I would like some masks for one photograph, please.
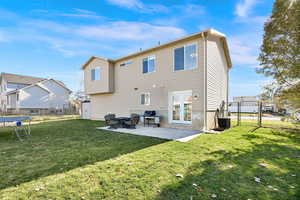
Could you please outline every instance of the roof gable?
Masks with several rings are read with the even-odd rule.
[[[61,82],[54,79],[46,79],[36,84],[38,85],[39,83],[42,84],[42,83],[52,81],[61,87],[65,89],[70,93],[73,92],[71,90],[64,85],[65,84]],[[41,85],[40,87],[42,87]]]
[[[40,81],[45,79],[43,78],[29,76],[25,76],[16,74],[5,73],[1,73],[1,79],[5,80],[6,82],[13,83],[26,84],[30,85]]]
[[[174,45],[178,43],[183,41],[188,40],[199,37],[204,37],[208,34],[218,37],[221,39],[223,48],[227,63],[228,68],[231,68],[232,66],[232,62],[230,56],[229,50],[226,37],[225,35],[213,29],[207,29],[207,30],[183,37],[176,40],[159,45],[148,49],[131,54],[128,55],[123,57],[118,58],[114,60],[111,59],[94,56],[90,57],[90,58],[81,68],[83,71],[87,65],[95,59],[99,59],[114,63],[125,59],[129,59],[136,56],[152,51],[169,46]]]

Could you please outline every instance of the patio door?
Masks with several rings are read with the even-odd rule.
[[[180,91],[176,92],[172,92],[170,96],[169,105],[169,118],[171,123],[178,123],[191,124],[192,122],[192,91]]]

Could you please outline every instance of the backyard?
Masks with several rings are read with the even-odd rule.
[[[32,137],[28,140],[21,142],[11,136],[11,127],[0,128],[0,199],[79,199],[188,199],[262,199],[293,200],[300,199],[300,131],[298,127],[289,124],[289,129],[261,128],[254,130],[254,126],[245,126],[235,127],[220,134],[204,134],[189,142],[185,143],[163,140],[155,138],[125,134],[95,129],[100,126],[104,126],[104,122],[75,119],[61,121],[43,122],[32,126]]]

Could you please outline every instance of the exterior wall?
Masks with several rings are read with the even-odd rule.
[[[63,107],[64,106],[69,104],[69,96],[70,92],[65,88],[60,85],[55,81],[50,79],[50,80],[39,83],[39,85],[51,92],[50,93],[49,95],[48,102],[49,108],[62,109]]]
[[[19,109],[28,108],[41,108],[45,109],[49,108],[49,103],[48,92],[37,86],[33,86],[19,91],[19,98],[18,107]]]
[[[215,115],[215,111],[219,108],[222,101],[228,102],[228,70],[223,48],[220,39],[216,37],[212,36],[208,36],[207,45],[207,113],[207,128],[209,129],[214,128],[215,120],[214,121]]]
[[[0,111],[6,111],[7,105],[7,97],[5,93],[6,91],[6,81],[2,78],[1,77],[0,88]]]
[[[110,93],[114,91],[114,68],[112,64],[109,61],[101,59],[96,59],[96,58],[92,60],[92,62],[85,68],[84,73],[84,82],[86,94],[93,94],[106,93]],[[99,66],[101,71],[100,80],[91,80],[91,70],[95,68]]]
[[[17,103],[16,94],[11,94],[7,95],[9,99],[7,103],[7,108],[14,109],[18,108],[17,107]]]
[[[114,67],[114,81],[115,89],[113,94],[103,94],[91,95],[91,119],[103,119],[107,113],[114,113],[118,116],[128,116],[132,113],[136,113],[143,114],[145,110],[156,110],[158,114],[163,116],[162,126],[181,126],[177,124],[168,124],[169,96],[170,92],[179,91],[192,90],[193,95],[198,97],[194,98],[192,104],[192,126],[188,127],[195,129],[202,129],[204,121],[204,84],[204,41],[201,37],[188,41],[182,42],[172,46],[159,49],[128,59],[133,61],[133,63],[129,65],[120,67],[120,64],[127,60],[122,60],[116,63]],[[196,69],[173,72],[173,52],[175,48],[190,43],[197,43],[198,62],[198,66]],[[155,54],[156,58],[156,72],[145,74],[142,73],[142,59]],[[140,95],[145,92],[150,92],[151,97],[151,101],[150,105],[140,105]],[[90,79],[90,75],[87,75],[91,68],[98,65],[101,61],[94,59],[85,70],[85,78]],[[87,81],[85,81],[87,93],[98,90],[95,88],[103,86],[97,85],[92,85]]]

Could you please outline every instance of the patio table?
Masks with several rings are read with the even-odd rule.
[[[118,117],[114,119],[119,121],[119,124],[120,128],[125,128],[126,127],[124,123],[126,121],[128,121],[132,119],[129,117]]]

